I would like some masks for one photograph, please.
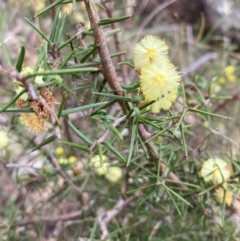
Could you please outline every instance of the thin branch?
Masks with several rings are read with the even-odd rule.
[[[85,42],[82,38],[81,33],[84,31],[85,27],[85,22],[80,22],[77,26],[76,28],[77,32],[76,34],[77,38],[77,39],[82,46],[86,48],[87,48],[87,44]]]
[[[162,220],[160,221],[158,221],[154,226],[151,232],[149,237],[149,241],[153,240],[154,236],[155,236],[157,231],[161,226],[163,222]]]
[[[76,192],[83,198],[82,192],[80,188],[73,182],[67,174],[63,171],[58,163],[52,153],[45,148],[45,151],[47,155],[49,160],[54,167],[55,167],[57,171],[69,185],[73,187]]]
[[[124,65],[120,65],[121,74],[123,79],[123,83],[128,84],[129,82],[127,72],[127,67]],[[120,44],[119,35],[120,34],[116,33],[113,35],[116,49],[118,52],[122,52],[123,51],[121,46]],[[112,9],[109,8],[104,1],[101,1],[101,2],[106,9],[106,12],[109,18],[113,18]],[[123,62],[123,55],[119,55],[118,58],[118,62]],[[113,30],[117,28],[117,23],[112,23],[111,26]],[[114,8],[114,3],[113,1],[112,5]]]
[[[83,210],[79,210],[81,211],[78,211],[66,214],[55,216],[43,216],[31,218],[15,223],[12,225],[11,226],[11,227],[24,226],[31,224],[42,222],[51,222],[64,221],[78,218],[83,212]]]
[[[202,56],[194,62],[188,66],[182,69],[183,75],[182,73],[182,77],[183,77],[192,73],[193,72],[194,72],[200,68],[208,62],[214,60],[216,60],[219,56],[218,54],[214,52],[209,52],[211,53],[208,53]]]
[[[0,74],[5,75],[7,75],[13,79],[17,79],[16,80],[22,83],[27,92],[29,92],[30,95],[33,100],[37,100],[38,98],[38,97],[34,89],[33,84],[29,83],[24,76],[24,75],[15,70],[11,71],[11,70],[4,69],[4,68],[0,66]]]
[[[134,46],[135,44],[138,40],[139,39],[139,35],[143,32],[143,30],[152,19],[161,11],[165,8],[167,7],[176,1],[177,0],[168,0],[161,4],[155,9],[151,12],[151,13],[143,22],[138,28],[138,30],[136,34],[134,35],[136,36],[132,42]]]
[[[110,132],[110,129],[106,129],[108,130],[95,142],[94,142],[90,148],[90,150],[93,150],[96,146],[97,143],[104,143],[106,140]],[[119,125],[124,121],[126,120],[126,116],[123,116],[123,117],[116,119],[112,125],[113,127],[117,127]]]
[[[99,24],[99,18],[98,13],[96,9],[95,3],[90,0],[84,0],[85,5],[91,25],[96,43],[98,47],[99,54],[101,59],[103,74],[104,77],[115,94],[118,95],[122,96],[123,95],[123,91],[121,87],[119,79],[118,79],[111,59],[109,53],[108,49],[103,32],[102,28]],[[124,101],[120,100],[119,99],[119,103],[124,113],[128,112],[127,111]]]
[[[71,51],[73,52],[74,51],[74,47],[72,41],[70,43]],[[78,64],[77,58],[75,56],[74,58],[75,64]],[[68,41],[71,37],[70,34],[67,34]]]
[[[132,202],[140,196],[140,192],[136,192],[134,195],[125,200],[121,199],[119,199],[117,203],[113,208],[114,209],[109,210],[105,213],[99,216],[98,221],[99,226],[102,232],[102,234],[101,239],[104,240],[107,238],[108,238],[109,234],[107,227],[110,222],[118,215]]]

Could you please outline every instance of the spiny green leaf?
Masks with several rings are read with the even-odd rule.
[[[75,39],[77,38],[77,35],[75,35],[63,43],[58,47],[57,46],[57,51],[58,51],[67,45]]]
[[[140,87],[140,83],[136,83],[134,84],[129,86],[125,86],[121,84],[121,87],[125,90],[129,90],[129,91],[138,89]]]
[[[70,127],[77,136],[87,144],[90,145],[92,145],[92,141],[90,140],[76,128],[68,118],[67,121],[67,122]]]
[[[57,0],[53,2],[53,3],[49,5],[45,8],[36,14],[34,17],[39,17],[40,16],[51,9],[60,4],[65,0]]]
[[[130,163],[132,158],[134,147],[135,142],[136,138],[137,130],[137,125],[133,124],[132,127],[131,142],[130,141],[129,152],[127,161],[127,165],[128,167]]]
[[[41,143],[31,150],[31,152],[35,152],[34,151],[39,149],[44,146],[54,141],[56,137],[57,136],[53,135],[49,137]]]
[[[212,116],[217,117],[228,119],[233,119],[230,117],[224,116],[208,112],[193,108],[189,108],[188,110],[192,112],[198,113],[201,114],[208,115]]]
[[[106,146],[109,150],[110,151],[114,154],[122,161],[125,163],[126,163],[126,160],[125,159],[118,150],[113,147],[107,140],[105,143]]]
[[[19,72],[21,72],[22,69],[22,65],[24,61],[25,53],[25,46],[23,45],[21,45],[21,48],[18,60],[16,66],[16,70]]]
[[[33,77],[41,75],[45,75],[60,74],[72,74],[76,73],[91,72],[95,72],[99,70],[98,68],[92,67],[85,67],[81,68],[69,68],[63,69],[49,70],[41,72],[27,74],[25,78],[27,79]]]
[[[25,18],[25,19],[32,28],[37,32],[51,45],[52,45],[52,43],[45,34],[32,23],[29,19]]]
[[[65,145],[76,148],[83,151],[88,152],[89,150],[89,148],[85,146],[80,145],[76,143],[66,141],[62,141],[60,140],[59,142],[64,145]]]
[[[93,92],[93,94],[106,97],[109,98],[110,98],[118,100],[122,100],[130,102],[132,102],[132,98],[127,97],[123,96],[116,95],[107,93]]]
[[[8,112],[5,110],[14,103],[15,103],[16,99],[17,101],[21,95],[27,91],[25,89],[23,90],[17,94],[14,98],[10,100],[10,102],[5,105],[0,111],[0,113],[4,112]]]
[[[125,16],[124,16],[112,18],[101,19],[99,22],[100,25],[105,25],[117,22],[126,20],[132,17],[132,15],[127,15]]]
[[[123,62],[118,63],[118,65],[126,65],[132,68],[134,68],[134,66],[131,62],[127,61],[123,61]]]
[[[117,130],[118,129],[113,126],[110,126],[109,129],[122,141],[123,141],[123,137],[119,131]]]
[[[61,117],[62,116],[69,115],[69,114],[79,112],[85,110],[94,108],[99,106],[102,105],[106,104],[108,102],[98,102],[100,103],[96,103],[83,106],[72,108],[62,111]]]

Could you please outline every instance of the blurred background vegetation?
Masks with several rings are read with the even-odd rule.
[[[0,148],[0,240],[178,240],[240,240],[239,225],[240,221],[239,186],[240,157],[239,152],[240,136],[239,121],[240,99],[239,78],[240,74],[239,1],[224,0],[218,1],[153,0],[149,1],[125,0],[111,1],[103,0],[95,2],[100,19],[107,21],[103,28],[111,57],[118,77],[124,89],[127,99],[122,98],[132,108],[137,106],[130,100],[137,96],[139,92],[133,85],[139,83],[139,77],[132,66],[133,50],[136,43],[146,34],[158,36],[167,42],[171,61],[177,66],[182,76],[182,86],[179,90],[179,97],[169,112],[162,111],[158,114],[149,113],[144,109],[139,111],[138,117],[116,123],[124,114],[101,73],[101,66],[84,1],[50,0],[33,1],[13,0],[2,0],[0,4],[0,66],[12,72],[21,57],[21,46],[25,46],[25,54],[22,66],[40,67],[50,71],[61,69],[50,88],[56,101],[55,108],[61,124],[46,132],[36,134],[28,130],[19,120],[19,115],[24,110],[16,108],[13,99],[16,94],[13,79],[5,74],[0,75],[1,110],[0,117]],[[205,183],[199,173],[202,165],[210,157],[219,157],[228,162],[232,170],[232,176],[229,182],[234,192],[235,204],[228,207],[217,203],[213,194],[215,187]],[[63,45],[58,54],[58,63],[52,59],[54,48],[39,34],[40,30],[51,41],[57,39],[56,48]],[[150,140],[146,141],[136,129],[141,124],[145,125]],[[78,68],[99,68],[96,72],[86,70],[82,73],[76,73],[71,66]],[[131,15],[122,21],[109,22],[108,18],[114,18]],[[95,146],[95,142],[104,136],[109,128],[110,132]],[[8,144],[3,146],[4,137],[7,132]],[[155,149],[155,160],[150,152]],[[53,7],[45,9],[55,3],[59,3]],[[73,36],[73,41],[65,42]],[[2,108],[11,102],[8,108]]]

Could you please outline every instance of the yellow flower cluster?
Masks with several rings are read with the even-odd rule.
[[[220,85],[224,85],[227,81],[230,82],[234,82],[236,81],[235,68],[234,66],[230,65],[226,67],[224,71],[224,73],[225,71],[224,76],[220,77],[218,80],[218,81]]]
[[[158,113],[162,109],[169,110],[172,105],[175,101],[177,97],[179,84],[180,80],[180,76],[175,67],[169,60],[168,53],[168,48],[164,41],[155,36],[147,35],[134,47],[134,63],[135,67],[140,69],[140,87],[143,94],[146,102],[156,101],[150,106],[150,110],[154,113]]]
[[[100,163],[100,159],[98,155],[94,156],[90,159],[90,166],[95,168],[95,172],[99,175],[101,176],[105,176],[105,177],[109,182],[113,183],[117,183],[122,177],[122,169],[118,167],[114,166],[111,166],[109,162],[107,162],[107,158],[104,154],[102,157],[102,159],[103,163]]]
[[[214,195],[217,201],[217,202],[221,203],[225,202],[226,204],[230,206],[232,204],[233,198],[233,192],[229,190],[224,189],[224,188],[221,187],[219,188],[215,191]]]
[[[57,157],[57,162],[61,165],[67,165],[76,163],[77,159],[77,157],[76,156],[72,156],[66,157],[66,155],[64,149],[62,147],[58,147],[55,149],[55,153]]]
[[[9,140],[7,132],[3,131],[5,130],[0,130],[0,150],[6,148],[8,146],[9,142]]]
[[[219,158],[211,158],[209,159],[203,163],[202,168],[200,172],[205,182],[211,182],[215,185],[221,186],[216,189],[214,195],[217,202],[221,203],[225,202],[227,205],[231,205],[233,200],[233,192],[230,190],[228,190],[228,185],[226,182],[230,177],[231,176],[231,172],[227,162]]]
[[[231,175],[231,173],[226,162],[219,158],[211,158],[209,159],[203,163],[201,171],[201,175],[204,179],[205,182],[209,182],[210,181],[215,185],[221,184],[222,183],[228,179]]]
[[[47,108],[38,100],[29,100],[30,98],[29,94],[26,91],[25,93],[21,95],[19,99],[16,101],[16,105],[18,108],[31,107],[33,108],[34,112],[35,113],[22,113],[20,116],[20,120],[24,126],[25,125],[28,129],[28,130],[32,131],[36,133],[44,131],[46,131],[52,127],[51,120],[51,114],[48,108]],[[38,91],[41,96],[45,101],[49,108],[53,111],[54,111],[54,106],[55,100],[51,92],[48,88],[42,88],[38,90]],[[20,82],[15,79],[14,80],[15,90],[17,94],[21,92],[24,88]],[[33,73],[33,69],[31,67],[27,66],[28,67],[23,68],[21,73],[24,75],[28,74]],[[43,79],[42,81],[42,76],[36,76],[34,82],[35,84],[40,85],[44,84]],[[41,67],[39,71],[42,71]]]

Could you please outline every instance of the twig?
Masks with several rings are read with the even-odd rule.
[[[76,30],[77,28],[77,34],[76,32],[77,39],[82,46],[86,48],[87,48],[87,45],[83,39],[82,40],[81,33],[84,31],[85,27],[85,22],[81,22],[77,25]]]
[[[0,66],[0,74],[5,75],[7,75],[13,79],[15,79],[23,84],[23,85],[27,92],[28,91],[30,95],[33,100],[37,100],[38,98],[37,94],[36,93],[32,84],[27,81],[23,74],[20,73],[15,70],[11,71],[11,70],[4,69],[4,68]]]
[[[11,226],[11,227],[24,226],[31,224],[42,222],[51,222],[64,221],[74,219],[79,217],[83,212],[83,210],[79,210],[81,211],[78,211],[66,214],[55,216],[43,216],[31,218],[15,223],[12,225]]]
[[[52,108],[49,107],[49,106],[45,100],[40,94],[38,97],[38,99],[44,107],[45,108],[47,109],[50,114],[52,124],[53,122],[53,125],[56,121],[59,125],[61,125],[60,121],[55,113]],[[59,139],[61,139],[61,132],[59,126],[54,126],[54,130],[55,136]]]
[[[211,53],[208,53],[202,56],[194,62],[188,66],[182,69],[182,73],[183,71],[182,77],[183,77],[192,73],[193,72],[194,72],[204,65],[206,64],[206,62],[210,61],[215,60],[217,59],[219,55],[218,54],[214,52],[209,52]]]
[[[99,18],[98,13],[96,9],[95,3],[90,0],[84,0],[85,5],[91,25],[96,43],[98,47],[99,54],[101,59],[103,74],[104,77],[115,94],[118,95],[122,96],[123,95],[123,91],[121,87],[120,83],[118,79],[111,59],[109,53],[108,49],[103,32],[102,28],[99,24]],[[120,100],[118,101],[124,113],[128,112],[127,111],[124,101]]]
[[[57,171],[69,185],[73,187],[76,192],[83,198],[82,192],[80,188],[74,183],[72,181],[68,176],[61,168],[59,164],[57,162],[55,158],[52,154],[53,153],[49,152],[45,147],[45,151],[47,155],[49,160],[54,167],[55,167]]]
[[[134,195],[125,200],[121,199],[119,199],[117,203],[113,208],[114,209],[109,210],[105,213],[99,216],[98,221],[99,226],[102,232],[102,234],[101,239],[104,240],[109,236],[109,233],[107,227],[109,223],[113,219],[122,212],[124,208],[125,208],[132,202],[137,198],[140,196],[140,192],[136,192]]]
[[[106,129],[108,130],[95,142],[94,142],[90,148],[90,150],[93,150],[95,148],[97,143],[104,143],[110,132],[110,129]],[[117,127],[119,125],[124,121],[126,120],[126,116],[123,116],[123,117],[116,119],[112,125],[113,127]]]
[[[224,52],[225,51],[221,48],[223,47],[218,47],[216,46],[203,44],[199,42],[193,41],[195,42],[191,42],[187,41],[188,43],[193,45],[197,47],[202,49],[214,51],[220,53]],[[240,54],[239,54],[235,52],[228,52],[228,55],[237,59],[240,60]]]
[[[155,9],[151,12],[151,13],[143,22],[138,28],[138,30],[136,34],[134,35],[136,36],[132,42],[134,46],[135,44],[138,40],[139,39],[139,35],[143,32],[143,30],[148,23],[161,11],[168,6],[175,2],[177,0],[169,0],[161,4]]]
[[[125,65],[120,65],[120,68],[123,80],[123,83],[128,84],[129,81],[127,76],[127,69]],[[118,33],[116,33],[113,35],[116,49],[118,52],[122,52],[122,47],[121,47]],[[111,9],[109,9],[109,8],[103,0],[101,1],[103,5],[106,9],[107,14],[109,18],[112,18],[113,16]],[[118,57],[118,62],[122,62],[123,61],[123,57],[124,56],[120,55]],[[116,23],[112,23],[111,25],[113,30],[117,28],[117,24]],[[114,3],[115,2],[111,3],[114,4]]]
[[[72,43],[73,42],[70,42],[70,46],[72,51],[74,51],[74,47]],[[75,56],[74,58],[75,64],[78,64],[77,58]],[[69,33],[68,35],[67,33],[67,38],[70,39],[71,38]]]
[[[221,136],[222,138],[228,141],[237,147],[240,147],[239,143],[238,143],[225,135],[219,131],[212,128],[209,128],[209,129],[213,134]]]
[[[230,99],[225,100],[217,105],[217,106],[214,110],[213,112],[216,113],[214,112],[218,112],[218,111],[223,109],[226,105],[235,100],[236,102],[236,100],[239,101],[240,97],[240,90],[237,90],[235,94],[234,92],[232,95],[232,98]]]
[[[163,221],[158,221],[154,226],[151,232],[149,237],[149,241],[153,240],[154,237],[157,231],[161,225],[162,225]]]

